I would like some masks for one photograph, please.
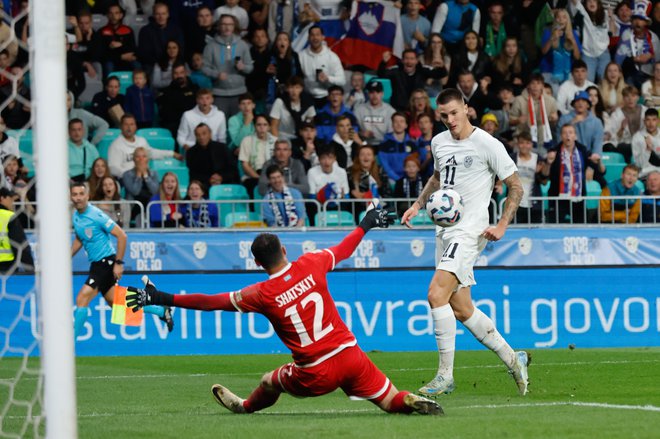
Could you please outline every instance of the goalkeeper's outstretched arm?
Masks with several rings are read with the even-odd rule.
[[[128,287],[127,290],[126,300],[127,306],[136,310],[147,305],[156,305],[173,306],[190,309],[209,311],[217,310],[230,311],[237,311],[230,299],[230,293],[206,294],[188,294],[184,295],[172,294],[156,290],[155,287],[150,288],[140,289],[133,287]]]
[[[357,228],[343,239],[341,243],[328,249],[335,255],[335,264],[350,257],[357,247],[366,233],[374,227],[385,228],[397,221],[393,214],[385,210],[375,209],[367,212]]]

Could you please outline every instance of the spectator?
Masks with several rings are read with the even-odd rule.
[[[271,132],[276,137],[289,140],[295,139],[300,128],[304,122],[312,122],[317,114],[313,104],[313,99],[309,94],[304,91],[304,85],[303,81],[300,77],[294,76],[287,81],[285,94],[275,100],[270,111],[271,125]]]
[[[617,4],[614,10],[614,14],[610,14],[608,19],[609,23],[610,43],[610,49],[616,51],[621,37],[624,33],[632,28],[632,16],[633,12],[631,6],[631,2],[626,0],[620,0]]]
[[[283,34],[288,37],[292,32],[295,23],[298,17],[298,13],[295,2],[283,0],[269,1],[268,22],[268,35],[270,40],[274,41],[279,34]]]
[[[548,193],[549,197],[567,197],[566,201],[550,201],[549,214],[550,221],[578,223],[584,223],[585,205],[578,197],[586,196],[586,171],[588,167],[593,168],[597,165],[588,159],[589,154],[584,146],[578,143],[575,127],[569,123],[560,128],[561,142],[553,149],[549,151],[541,172],[544,180],[550,179],[550,187]]]
[[[84,127],[81,119],[71,119],[68,124],[69,139],[68,146],[69,176],[71,180],[78,182],[84,182],[91,176],[92,164],[99,156],[97,148],[84,138]]]
[[[331,140],[328,144],[335,152],[336,157],[340,167],[347,168],[351,166],[359,148],[367,143],[361,139],[351,124],[351,120],[346,116],[338,116],[336,124],[336,131]]]
[[[640,198],[621,198],[617,199],[601,198],[599,203],[600,205],[600,217],[602,223],[617,223],[632,224],[637,223],[640,214],[641,202]],[[639,169],[637,166],[628,164],[622,171],[621,178],[610,182],[603,189],[601,193],[601,197],[619,197],[630,196],[634,197],[642,195],[642,191],[636,185],[639,175]]]
[[[478,34],[480,29],[481,15],[479,8],[468,0],[450,0],[439,5],[432,24],[432,32],[436,32],[440,33],[449,51],[453,52],[460,42],[467,31],[472,30]]]
[[[463,38],[463,43],[455,53],[452,63],[452,72],[450,73],[449,84],[456,84],[458,77],[461,72],[468,71],[472,72],[474,76],[477,80],[481,80],[486,75],[490,60],[489,56],[483,50],[480,46],[478,34],[470,29],[465,34]]]
[[[568,6],[569,12],[577,19],[581,16],[582,24],[582,43],[583,47],[582,60],[587,64],[588,74],[588,80],[592,82],[596,82],[596,77],[603,78],[606,66],[611,60],[610,53],[608,49],[609,43],[609,38],[608,34],[609,30],[606,13],[601,0],[590,0],[586,1],[583,7],[581,0],[568,0]]]
[[[208,199],[204,183],[197,180],[191,180],[187,189],[186,199],[191,202],[181,205],[182,225],[188,228],[203,228],[218,227],[219,223],[219,214],[217,204],[207,202]]]
[[[431,24],[428,19],[420,14],[421,4],[421,0],[408,0],[406,7],[406,14],[401,15],[401,26],[405,48],[408,49],[414,49],[418,53],[422,52],[423,47],[425,47],[431,31]]]
[[[598,87],[594,85],[587,88],[586,91],[588,93],[591,104],[591,111],[594,116],[601,121],[601,122],[605,128],[609,125],[609,114],[605,110],[604,106],[602,102],[602,97]],[[606,131],[603,137],[603,141],[605,142],[607,138],[607,134]],[[603,145],[603,151],[605,148]]]
[[[87,180],[87,184],[89,188],[89,193],[95,193],[103,178],[106,177],[112,177],[107,163],[104,158],[100,157],[93,161],[91,170],[91,174]]]
[[[658,128],[658,112],[653,108],[646,110],[644,116],[644,128],[636,132],[632,139],[632,156],[634,163],[640,169],[639,176],[644,179],[648,174],[654,171],[660,171],[660,131]]]
[[[130,227],[131,213],[131,208],[129,203],[122,203],[119,191],[119,184],[113,177],[109,176],[101,179],[100,183],[95,192],[93,192],[91,200],[95,206],[101,210],[106,214],[116,223],[124,229]]]
[[[420,88],[424,88],[428,79],[440,79],[448,75],[446,67],[433,67],[431,68],[420,65],[415,50],[404,50],[402,54],[402,59],[400,64],[386,69],[387,63],[392,59],[392,55],[390,51],[383,52],[383,59],[378,68],[378,77],[390,79],[392,87],[392,96],[390,102],[393,107],[398,111],[405,111],[407,107],[409,97],[413,90]]]
[[[434,136],[433,127],[433,118],[432,114],[422,113],[417,116],[417,123],[420,129],[421,135],[417,138],[416,143],[415,150],[418,154],[420,163],[420,170],[423,178],[426,180],[432,175],[434,168],[434,162],[431,147],[431,142]]]
[[[3,222],[5,230],[1,231],[5,234],[8,243],[11,248],[12,258],[5,257],[0,264],[0,273],[5,274],[12,274],[16,272],[20,269],[23,271],[34,271],[34,262],[31,249],[20,221],[20,216],[13,213],[15,211],[14,202],[18,197],[18,194],[4,187],[0,187],[0,213],[4,218]]]
[[[647,107],[657,108],[656,109],[660,108],[660,62],[656,62],[654,66],[653,77],[649,79],[642,84],[641,91],[642,96],[644,100],[644,105]]]
[[[351,88],[348,95],[344,97],[344,103],[351,111],[355,111],[356,107],[366,102],[368,98],[367,97],[367,91],[365,91],[364,74],[363,72],[356,70],[351,73],[351,80],[350,82]]]
[[[514,87],[505,83],[499,89],[497,93],[497,97],[502,104],[502,108],[498,110],[492,110],[491,113],[495,115],[498,121],[498,128],[497,133],[504,138],[509,139],[513,139],[513,134],[511,124],[510,126],[511,113],[516,97],[514,94]]]
[[[159,184],[159,180],[157,172],[149,168],[149,150],[143,147],[136,147],[133,156],[133,168],[125,172],[121,178],[122,184],[125,189],[125,198],[128,200],[136,200],[145,210],[150,199],[158,192]],[[133,205],[131,218],[135,219],[137,224],[141,225],[142,219],[140,214],[142,210],[137,205]]]
[[[224,142],[213,141],[211,128],[206,123],[202,122],[194,128],[195,142],[193,146],[187,150],[186,157],[186,163],[189,170],[190,180],[198,180],[209,186],[220,184],[236,184],[240,183],[237,165],[235,157],[227,147]]]
[[[586,63],[580,59],[573,62],[571,70],[572,77],[562,83],[558,90],[557,99],[558,108],[562,115],[568,114],[571,110],[571,103],[577,92],[583,91],[596,84],[587,79],[588,73]]]
[[[376,159],[376,151],[374,147],[370,145],[363,145],[358,148],[355,160],[347,170],[351,198],[358,200],[367,199],[368,202],[373,198],[385,198],[389,197],[391,193],[388,178],[383,169],[378,166]],[[355,203],[353,206],[353,215],[357,218],[362,211],[366,209],[366,203]]]
[[[82,60],[78,53],[74,51],[72,43],[75,42],[75,36],[68,34],[66,36],[66,63],[67,85],[67,89],[74,94],[76,100],[85,89],[86,85],[86,80],[84,74],[84,69]],[[5,72],[9,71],[8,54],[6,50],[0,51],[0,71]],[[2,88],[4,93],[8,84],[2,84],[0,81],[0,88]],[[8,78],[3,74],[0,78],[4,78],[8,82]]]
[[[175,157],[178,160],[182,160],[181,154],[172,151],[157,149],[150,147],[144,137],[136,135],[137,126],[134,115],[126,114],[121,119],[121,135],[116,138],[109,147],[108,158],[108,162],[111,173],[116,177],[120,177],[126,172],[134,167],[133,154],[136,148],[141,146],[147,149],[150,157],[153,159],[159,159]]]
[[[202,53],[193,53],[191,59],[190,70],[190,79],[194,84],[200,88],[213,89],[213,84],[211,80],[203,71],[203,67],[204,61]]]
[[[492,1],[488,7],[488,19],[485,26],[481,25],[481,44],[484,48],[484,52],[491,58],[497,57],[503,51],[507,38],[507,33],[503,22],[504,10],[502,3],[498,1]]]
[[[72,21],[73,29],[76,39],[73,49],[80,55],[85,71],[91,78],[95,78],[99,72],[96,71],[92,63],[99,61],[101,57],[99,51],[99,36],[98,32],[94,30],[92,23],[92,15],[88,10],[82,9]]]
[[[429,97],[424,89],[415,89],[410,97],[409,106],[406,115],[408,128],[407,132],[412,139],[417,139],[421,134],[420,128],[417,124],[417,117],[421,114],[426,114],[431,115],[433,111]]]
[[[540,184],[543,178],[542,172],[543,162],[537,153],[532,151],[533,143],[529,133],[523,132],[517,138],[517,152],[512,154],[512,158],[517,167],[520,178],[523,188],[523,196],[518,210],[516,214],[516,223],[521,224],[536,223],[540,223],[542,219],[543,202],[539,200],[530,200],[530,197],[541,197],[542,195]]]
[[[174,40],[171,40],[166,43],[166,51],[161,55],[156,64],[152,66],[153,70],[152,77],[152,86],[158,90],[166,87],[173,81],[173,66],[184,63],[183,49],[178,42]]]
[[[124,12],[120,6],[115,4],[108,7],[107,12],[108,23],[98,31],[99,39],[99,48],[100,60],[102,64],[104,78],[114,71],[133,71],[137,66],[135,37],[131,28],[123,24]]]
[[[183,216],[181,212],[182,204],[176,203],[181,200],[178,177],[172,172],[166,172],[161,181],[158,192],[152,196],[150,200],[149,215],[150,227],[155,228],[171,228],[183,226]],[[158,203],[150,204],[155,201],[164,203]]]
[[[331,199],[341,199],[347,197],[349,193],[349,185],[346,170],[337,163],[336,157],[334,149],[326,146],[319,149],[318,154],[319,164],[310,168],[307,177],[310,195],[322,204]]]
[[[255,116],[254,112],[255,106],[254,99],[250,93],[245,93],[239,97],[239,106],[240,112],[238,112],[229,118],[228,123],[228,134],[229,140],[228,145],[235,155],[238,155],[239,151],[238,149],[245,137],[255,133],[255,127],[254,122]]]
[[[0,51],[0,92],[3,96],[7,96],[11,94],[12,85],[12,81],[10,79],[11,71],[9,61],[9,55],[6,49]],[[69,73],[67,70],[67,74]],[[67,49],[68,51],[68,44]],[[68,53],[67,56],[68,59]]]
[[[405,211],[410,207],[412,202],[419,197],[426,183],[426,179],[424,179],[421,173],[421,164],[418,158],[418,155],[413,153],[405,157],[403,164],[403,168],[404,172],[402,177],[397,180],[394,189],[393,198],[400,198],[413,199],[410,201],[400,201],[396,203],[396,210],[398,215],[402,216]]]
[[[4,129],[0,128],[0,161],[4,161],[8,156],[12,156],[16,158],[23,173],[27,174],[28,170],[24,166],[21,156],[18,141],[13,137],[6,134]]]
[[[439,33],[432,33],[429,38],[429,43],[424,50],[423,54],[419,56],[419,61],[423,68],[432,70],[435,69],[445,69],[448,73],[451,69],[451,58],[447,51],[442,38]],[[437,96],[448,81],[449,77],[447,75],[439,79],[431,77],[426,78],[425,89],[429,95],[433,97]]]
[[[292,142],[293,157],[301,160],[307,172],[312,166],[316,166],[319,162],[316,151],[326,144],[318,139],[316,138],[317,132],[315,125],[310,122],[303,122],[298,132],[299,136]],[[350,120],[348,124],[350,127]]]
[[[127,112],[135,115],[138,128],[145,128],[153,126],[155,99],[151,88],[147,86],[147,76],[144,70],[138,69],[133,72],[133,84],[127,88],[124,107]]]
[[[211,8],[207,6],[202,6],[197,10],[196,23],[192,30],[187,34],[186,47],[188,54],[203,53],[205,47],[208,41],[212,40],[214,38],[216,31],[214,24],[213,15]]]
[[[303,78],[303,73],[298,53],[292,50],[290,37],[287,33],[279,32],[276,37],[271,52],[271,59],[265,71],[269,74],[268,85],[267,105],[271,105],[277,97],[281,97],[284,95],[282,88],[291,78],[296,77]]]
[[[541,52],[543,56],[540,64],[540,68],[546,83],[551,84],[555,92],[559,85],[569,79],[568,74],[571,70],[572,59],[581,59],[582,46],[577,32],[573,30],[568,12],[564,9],[556,9],[554,12],[554,20],[551,28],[546,28],[543,32],[541,42]]]
[[[18,193],[27,186],[30,180],[19,163],[19,159],[13,155],[8,155],[2,158],[2,162],[4,169],[4,181],[0,186],[3,186]]]
[[[653,223],[656,224],[660,223],[660,171],[652,171],[647,175],[646,184],[646,189],[643,195],[654,197],[653,199],[646,199],[642,200],[641,213],[641,222],[645,224]]]
[[[545,156],[545,151],[551,148],[553,144],[552,134],[553,128],[558,120],[556,100],[551,96],[545,95],[543,87],[544,84],[543,77],[537,74],[533,74],[530,78],[526,89],[520,96],[516,97],[511,109],[509,122],[511,126],[515,127],[516,131],[514,135],[518,135],[524,131],[530,132],[535,149],[541,156]],[[528,110],[533,107],[533,114]]]
[[[227,125],[226,121],[225,114],[214,105],[213,95],[211,91],[207,89],[200,89],[196,95],[196,101],[197,105],[183,114],[177,133],[177,143],[187,152],[196,142],[195,129],[202,123],[206,125],[211,131],[211,140],[224,144],[226,144]]]
[[[472,124],[477,126],[486,109],[496,109],[501,107],[501,103],[497,99],[497,97],[490,95],[487,90],[479,86],[473,73],[467,70],[465,70],[458,74],[458,89],[461,93],[468,107],[468,116]]]
[[[111,127],[117,127],[121,118],[124,113],[125,96],[120,93],[120,82],[117,77],[114,76],[105,78],[104,90],[95,94],[92,101],[91,112],[104,119]]]
[[[404,113],[396,112],[391,116],[392,126],[392,132],[386,134],[384,140],[378,147],[378,159],[385,172],[389,179],[389,183],[393,184],[404,176],[404,159],[410,154],[415,152],[416,144],[407,133],[407,119]]]
[[[239,0],[226,0],[224,6],[217,7],[214,13],[214,21],[221,21],[224,14],[236,18],[237,24],[236,29],[237,33],[241,33],[243,35],[247,32],[249,25],[249,18],[246,10],[239,5]]]
[[[30,121],[31,117],[31,105],[30,100],[31,98],[30,87],[25,85],[24,71],[19,67],[12,67],[11,72],[14,77],[16,92],[14,96],[13,90],[11,96],[5,96],[0,93],[0,99],[6,107],[1,110],[0,115],[7,128],[12,129],[24,129]]]
[[[170,47],[170,42],[174,41],[178,44],[180,58],[183,59],[183,50],[184,40],[183,33],[178,25],[173,24],[170,19],[169,7],[166,3],[158,1],[153,5],[153,14],[149,19],[149,23],[140,29],[138,41],[137,56],[144,70],[149,74],[154,70],[154,66],[158,63],[161,64],[161,69],[164,70],[162,63],[169,55]],[[167,81],[164,86],[170,82]]]
[[[309,188],[307,176],[304,166],[301,161],[292,157],[292,147],[290,141],[281,139],[275,141],[273,155],[269,160],[265,162],[262,168],[267,169],[272,165],[277,165],[281,172],[285,183],[288,187],[297,189],[303,196],[309,195]],[[269,181],[265,173],[261,173],[258,184],[258,189],[261,196],[265,195],[267,190]]]
[[[627,86],[622,90],[623,100],[623,106],[615,110],[610,116],[608,136],[609,141],[615,148],[608,148],[607,151],[622,153],[627,163],[631,163],[632,151],[631,147],[633,135],[639,131],[642,127],[644,122],[646,109],[643,105],[638,104],[639,98],[639,93],[635,87],[631,86]]]
[[[183,114],[194,107],[196,103],[196,94],[199,88],[191,80],[187,75],[186,69],[184,64],[178,64],[173,66],[172,71],[172,81],[169,86],[159,92],[156,101],[159,107],[160,125],[170,130],[173,136],[176,137],[178,128]]]
[[[378,81],[372,80],[367,85],[368,101],[355,107],[355,117],[359,126],[359,134],[360,138],[366,140],[369,144],[376,145],[380,144],[388,133],[392,131],[391,118],[395,111],[393,107],[383,101],[384,92],[382,84]]]
[[[498,55],[494,57],[488,70],[486,76],[490,78],[490,89],[499,90],[505,86],[512,86],[518,95],[524,87],[524,80],[528,77],[530,69],[524,60],[518,44],[518,40],[514,37],[507,37],[504,42],[503,48]]]
[[[341,89],[345,83],[345,77],[343,68],[339,57],[326,46],[323,30],[317,24],[308,29],[308,39],[309,45],[300,55],[300,63],[304,75],[305,89],[315,98],[315,106],[319,108],[323,107],[326,103],[331,87],[334,91],[338,87]]]
[[[359,129],[357,121],[352,111],[343,104],[343,100],[344,90],[339,86],[333,85],[328,90],[328,94],[327,103],[320,109],[315,118],[315,123],[317,127],[319,139],[327,142],[331,140],[335,132],[338,117],[345,116],[349,118],[355,132]]]
[[[276,138],[269,132],[270,128],[270,124],[268,118],[262,114],[255,116],[255,133],[251,135],[244,137],[240,145],[240,151],[238,157],[244,172],[243,179],[243,184],[248,190],[248,194],[252,197],[254,187],[258,184],[260,174],[264,165],[273,154]]]
[[[170,18],[173,24],[178,25],[182,30],[184,38],[184,46],[187,54],[186,58],[189,60],[192,53],[197,52],[202,53],[205,42],[203,36],[200,42],[198,32],[203,33],[204,29],[213,30],[213,9],[216,5],[216,0],[197,0],[193,1],[187,0],[169,0],[170,12]],[[200,13],[203,17],[202,24],[199,23]],[[203,43],[201,47],[195,47],[199,42]],[[202,9],[205,12],[201,13]]]
[[[606,67],[604,75],[600,82],[599,86],[603,99],[603,103],[607,112],[610,114],[615,110],[623,105],[623,97],[622,93],[623,89],[626,85],[621,68],[617,63],[612,61]]]
[[[254,67],[252,71],[246,78],[246,85],[255,98],[257,108],[259,112],[264,112],[266,107],[268,84],[271,75],[266,70],[271,64],[272,55],[269,49],[269,42],[266,30],[262,28],[257,28],[252,34],[250,52],[253,62]]]
[[[508,153],[510,154],[513,152],[513,148],[509,144],[506,139],[503,138],[497,134],[499,130],[499,123],[497,118],[495,114],[489,112],[483,115],[481,119],[480,126],[482,129],[502,143]]]
[[[621,65],[623,73],[627,83],[634,86],[639,89],[643,82],[652,77],[655,62],[660,60],[660,38],[648,29],[650,18],[636,10],[632,18],[632,28],[622,33],[617,46],[614,59],[617,64]]]
[[[203,71],[206,75],[212,78],[214,86],[213,91],[216,106],[227,114],[233,115],[238,112],[239,96],[246,93],[245,76],[251,73],[253,69],[253,64],[248,45],[235,33],[236,23],[233,15],[222,15],[218,23],[218,35],[208,42],[203,53],[204,62]]]
[[[261,211],[263,219],[268,227],[302,227],[305,225],[306,213],[302,194],[296,189],[286,185],[281,169],[276,165],[271,165],[265,170],[268,180],[268,189],[263,199],[269,202],[261,204]]]
[[[589,154],[589,159],[593,161],[599,160],[602,155],[604,130],[603,124],[599,119],[595,117],[591,111],[591,102],[589,95],[586,91],[580,91],[575,94],[571,104],[573,110],[559,118],[557,137],[560,137],[559,132],[564,124],[570,124],[574,126],[577,136],[576,140],[584,146]]]
[[[120,2],[126,11],[126,15],[134,15],[138,14],[138,4],[139,4],[141,11],[144,15],[149,15],[153,11],[154,5],[155,0],[120,0]]]

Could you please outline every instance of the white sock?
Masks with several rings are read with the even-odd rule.
[[[453,370],[455,349],[456,329],[456,321],[453,310],[449,304],[443,306],[431,309],[431,314],[433,319],[435,336],[439,353],[439,361],[438,374],[447,379],[453,378]]]
[[[497,354],[499,357],[509,369],[512,369],[515,363],[515,353],[496,328],[492,320],[480,310],[475,307],[474,313],[470,318],[463,322],[463,325],[474,335],[477,340]]]

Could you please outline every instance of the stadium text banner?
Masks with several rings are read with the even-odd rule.
[[[498,243],[489,243],[477,262],[479,266],[503,267],[542,266],[639,265],[660,264],[660,234],[657,229],[635,228],[616,229],[584,228],[565,229],[510,229]],[[250,245],[256,233],[245,232],[229,233],[183,233],[128,233],[129,240],[125,260],[126,271],[178,271],[257,270],[250,252]],[[372,231],[367,235],[351,258],[341,263],[338,268],[424,268],[434,266],[435,239],[432,230],[411,230]],[[303,253],[332,246],[340,242],[347,232],[342,230],[312,233],[298,232],[280,233],[280,237],[292,258],[296,258]],[[87,272],[89,265],[84,254],[81,252],[74,259],[74,272]]]
[[[479,270],[473,296],[478,306],[493,318],[499,329],[515,348],[564,348],[571,344],[581,347],[621,347],[660,346],[660,270],[653,268],[571,268],[567,269]],[[117,355],[237,354],[287,352],[263,316],[226,312],[205,312],[176,309],[174,332],[168,334],[165,325],[152,315],[146,315],[142,327],[127,327],[110,324],[111,309],[98,297],[90,304],[91,315],[76,344],[77,354],[86,356]],[[357,336],[360,344],[365,350],[411,351],[436,349],[426,297],[426,288],[432,272],[428,270],[346,271],[330,274],[330,286],[341,315]],[[238,273],[234,274],[158,274],[151,277],[158,287],[166,291],[182,293],[231,291],[266,278],[264,273]],[[32,299],[24,311],[25,318],[11,334],[11,345],[34,342],[30,332],[36,333],[37,324],[34,320],[36,301]],[[14,294],[26,294],[31,284],[27,276],[12,276],[6,288]],[[480,345],[459,325],[457,349],[480,349]],[[20,309],[0,309],[0,322],[16,314]],[[123,285],[140,284],[139,275],[127,275],[122,280]],[[85,280],[84,276],[75,276],[74,287],[79,288]]]

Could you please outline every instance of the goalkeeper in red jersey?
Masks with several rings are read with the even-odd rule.
[[[357,344],[356,338],[340,317],[328,288],[326,276],[341,261],[350,257],[366,233],[373,227],[387,228],[394,220],[387,211],[374,209],[368,212],[355,230],[345,237],[341,243],[331,248],[305,254],[292,263],[287,260],[286,251],[275,234],[263,233],[258,235],[250,246],[255,261],[265,269],[270,278],[237,291],[212,295],[200,294],[173,295],[159,291],[149,282],[143,290],[128,286],[127,305],[135,310],[147,305],[162,305],[209,311],[217,310],[261,313],[269,319],[279,337],[292,353],[293,361],[265,374],[259,385],[246,399],[242,399],[220,384],[212,385],[212,392],[216,401],[234,413],[251,413],[272,406],[283,392],[298,397],[310,397],[323,395],[340,388],[349,396],[369,400],[385,411],[393,413],[416,413],[440,416],[444,412],[436,402],[405,391],[399,391],[373,363]]]

